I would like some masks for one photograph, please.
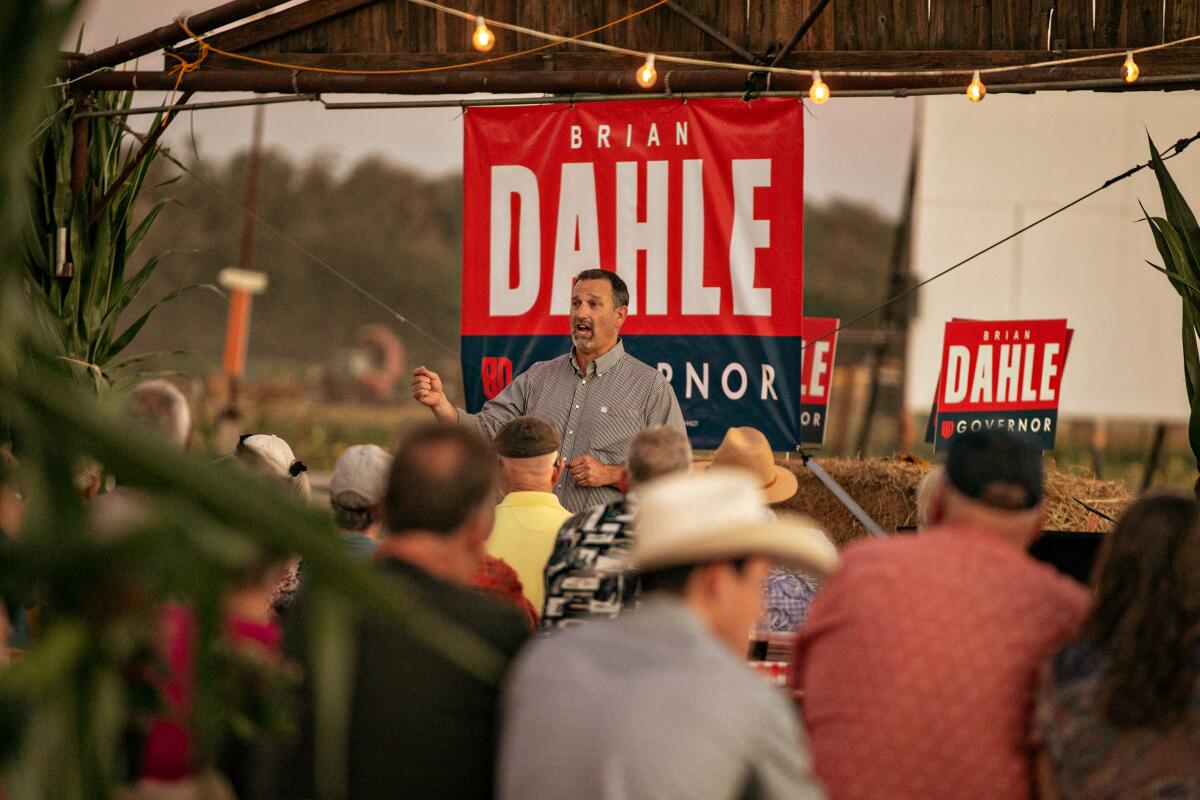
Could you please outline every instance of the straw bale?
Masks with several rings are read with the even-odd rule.
[[[916,526],[915,493],[920,480],[934,465],[914,459],[817,459],[820,464],[863,508],[886,531]],[[1102,481],[1089,476],[1060,473],[1051,461],[1046,468],[1046,530],[1087,530],[1089,512],[1074,500],[1080,500],[1112,517],[1117,517],[1132,498],[1123,482]],[[796,473],[800,488],[794,498],[777,505],[778,509],[807,515],[818,521],[837,546],[868,535],[862,526],[798,459],[778,463]],[[1099,532],[1106,530],[1112,525],[1100,518]]]

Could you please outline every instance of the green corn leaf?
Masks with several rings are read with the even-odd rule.
[[[124,350],[146,323],[151,315],[158,307],[175,299],[181,295],[192,290],[201,289],[213,292],[218,296],[224,298],[223,293],[215,286],[211,284],[194,284],[171,292],[155,303],[122,333],[112,344],[103,355],[103,364]]]
[[[1190,265],[1189,254],[1185,243],[1179,232],[1173,224],[1161,217],[1154,220],[1170,255],[1170,259],[1165,259],[1165,266],[1180,280],[1186,279],[1196,282],[1196,278]]]
[[[131,278],[121,286],[113,297],[102,321],[102,324],[110,334],[120,315],[140,293],[146,284],[153,275],[159,263],[159,258],[155,256],[147,260],[146,264]]]
[[[1159,186],[1167,218],[1178,231],[1191,257],[1187,264],[1189,271],[1200,271],[1200,229],[1195,216],[1166,167],[1156,146],[1148,134],[1148,142],[1151,154],[1151,164]]]
[[[1145,221],[1150,229],[1156,245],[1165,265],[1164,269],[1172,285],[1183,299],[1185,296],[1184,285],[1179,278],[1182,273],[1176,261],[1176,256],[1163,230],[1164,226],[1170,225],[1162,218],[1151,217],[1142,206]]]
[[[1200,385],[1200,350],[1198,350],[1196,328],[1199,321],[1191,304],[1184,303],[1182,333],[1185,374],[1185,380],[1191,412],[1189,422],[1189,443],[1198,464],[1200,464],[1200,394],[1197,390]]]
[[[169,351],[155,351],[110,362],[107,368],[116,373],[137,366],[142,366],[160,359],[192,358],[198,356],[195,352],[183,350],[171,350]]]
[[[1192,282],[1192,278],[1185,278],[1178,276],[1173,272],[1166,271],[1163,267],[1153,263],[1153,261],[1147,260],[1146,263],[1151,269],[1162,273],[1170,279],[1171,285],[1174,285],[1176,291],[1181,297],[1188,296],[1180,290],[1181,286],[1190,290],[1194,296],[1200,301],[1200,287]]]
[[[129,235],[125,247],[125,253],[127,258],[133,255],[136,250],[163,209],[166,205],[166,201],[159,201],[147,213],[140,222]]]
[[[308,631],[306,637],[312,671],[315,740],[324,743],[317,754],[316,786],[317,796],[338,800],[346,797],[347,751],[349,728],[349,711],[353,704],[353,686],[355,645],[354,638],[357,623],[345,599],[322,588],[314,581],[314,598],[306,607]]]
[[[113,295],[114,290],[119,294],[123,286],[128,249],[127,240],[128,225],[119,222],[115,227],[116,237],[112,247],[110,262],[110,267],[106,274],[103,288],[99,295],[97,306],[97,311],[101,314],[101,318],[106,315],[107,310],[116,299]]]
[[[116,244],[114,240],[115,230],[102,218],[93,229],[92,248],[85,263],[76,263],[76,273],[75,280],[82,282],[81,330],[86,339],[99,332],[100,322],[104,313],[103,302],[111,277]]]

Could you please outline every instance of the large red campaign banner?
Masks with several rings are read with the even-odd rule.
[[[1038,441],[1044,449],[1052,449],[1055,439],[1062,378],[1073,332],[1064,319],[995,321],[953,320],[946,323],[939,381],[936,397],[934,435],[935,450],[944,449],[955,436],[970,431],[999,428],[1027,434]]]
[[[566,353],[571,279],[582,270],[597,267],[615,270],[630,287],[629,317],[621,332],[627,350],[669,376],[695,446],[715,446],[730,425],[752,425],[764,431],[777,449],[788,449],[822,432],[802,430],[801,374],[803,223],[803,107],[793,99],[649,101],[473,109],[465,117],[464,185],[463,364],[469,410],[474,410],[532,362]]]

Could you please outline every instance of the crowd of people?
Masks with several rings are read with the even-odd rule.
[[[838,551],[815,523],[777,508],[799,491],[795,473],[776,463],[765,436],[752,428],[731,428],[709,461],[695,463],[673,395],[618,347],[625,287],[611,277],[583,273],[572,289],[572,352],[519,378],[475,416],[450,406],[435,373],[418,369],[413,395],[436,416],[389,449],[362,443],[341,454],[329,482],[329,505],[342,547],[493,655],[500,675],[485,679],[400,620],[361,609],[344,635],[354,672],[345,692],[344,760],[330,784],[327,729],[321,728],[313,670],[323,650],[308,639],[327,599],[302,564],[269,559],[248,569],[228,597],[229,636],[236,645],[263,648],[303,667],[296,737],[245,758],[254,773],[239,782],[245,797],[320,798],[338,784],[349,798],[659,799],[822,798],[846,799],[1200,798],[1200,514],[1194,499],[1162,493],[1135,500],[1105,537],[1090,590],[1026,554],[1045,522],[1042,453],[1019,435],[997,430],[960,435],[917,492],[920,532],[852,542]],[[186,720],[195,636],[187,607],[163,609],[168,711],[151,729],[138,763],[143,788],[185,780],[194,768]],[[302,499],[312,498],[306,466],[278,436],[244,435],[231,458]],[[192,439],[187,404],[170,383],[156,380],[133,392],[129,413],[182,448]],[[775,685],[747,664],[753,642],[780,636],[793,643],[786,686]],[[0,489],[0,529],[13,534],[20,528],[19,497]],[[138,502],[118,489],[94,500],[99,521],[104,507]],[[19,608],[8,607],[12,642],[26,635]]]

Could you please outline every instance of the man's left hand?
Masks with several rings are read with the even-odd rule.
[[[607,465],[588,455],[583,455],[568,463],[568,467],[576,483],[582,487],[589,487],[614,486],[621,482],[624,472],[623,466],[617,465]]]

